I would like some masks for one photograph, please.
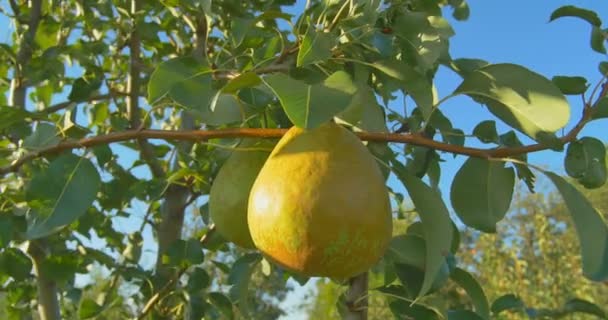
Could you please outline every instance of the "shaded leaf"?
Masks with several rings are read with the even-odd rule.
[[[185,108],[195,110],[201,113],[205,113],[209,111],[209,108],[212,98],[216,93],[212,86],[212,78],[210,73],[202,73],[187,78],[180,81],[176,81],[174,85],[168,91],[170,98]]]
[[[157,66],[157,67],[151,75],[148,84],[148,104],[154,104],[161,98],[168,94],[171,89],[178,84],[183,81],[200,74],[210,73],[209,68],[199,63],[193,57],[179,57],[164,62]]]
[[[474,128],[473,133],[481,142],[488,143],[499,143],[499,138],[498,133],[496,127],[496,122],[491,120],[487,120],[481,122]]]
[[[51,146],[58,144],[60,141],[59,134],[57,129],[54,125],[47,123],[39,123],[34,131],[31,135],[24,139],[23,143],[23,147],[30,150],[39,150]]]
[[[230,80],[221,90],[224,93],[235,93],[241,89],[254,87],[262,83],[261,79],[256,73],[252,72],[245,72]]]
[[[101,87],[102,81],[95,79],[91,80],[87,79],[81,77],[75,80],[73,84],[70,92],[68,96],[68,100],[76,102],[85,101],[97,90]]]
[[[26,189],[26,199],[32,211],[30,215],[32,219],[28,226],[27,235],[29,239],[44,237],[57,231],[61,228],[71,223],[83,215],[92,204],[100,187],[100,175],[89,159],[79,157],[70,153],[61,156],[52,161],[48,168],[35,174]]]
[[[598,27],[593,27],[592,30],[590,40],[590,45],[593,50],[599,53],[601,53],[606,54],[607,52],[605,46],[606,38],[605,33],[606,31]]]
[[[208,294],[210,303],[216,307],[226,318],[230,319],[234,319],[234,314],[231,301],[228,297],[223,294],[219,292],[211,292]]]
[[[7,248],[2,252],[0,254],[0,274],[5,274],[11,277],[16,281],[25,281],[29,277],[32,270],[32,263],[29,257],[20,250],[16,248]]]
[[[397,300],[390,303],[389,307],[391,311],[396,317],[398,319],[415,319],[434,320],[438,320],[443,318],[439,311],[429,306],[425,306],[421,304],[412,304],[406,301]]]
[[[288,117],[296,126],[309,129],[314,128],[331,119],[337,114],[348,107],[357,89],[351,78],[346,72],[338,71],[326,79],[322,83],[311,85],[294,79],[284,74],[277,74],[265,77],[264,80],[279,99]]]
[[[450,198],[455,211],[464,224],[485,232],[496,232],[496,223],[504,217],[509,208],[513,195],[515,180],[514,170],[511,168],[505,168],[504,163],[496,161],[491,161],[484,159],[470,157],[455,175],[450,192]]]
[[[594,315],[600,318],[606,318],[607,316],[605,312],[600,307],[595,304],[588,301],[581,299],[575,298],[566,302],[564,309],[569,312],[579,312]]]
[[[487,319],[489,318],[485,318],[474,312],[469,310],[449,310],[447,319],[450,320],[480,320]]]
[[[81,302],[78,311],[78,315],[79,319],[90,319],[95,317],[99,315],[103,309],[102,306],[98,305],[95,301],[89,298],[84,298]]]
[[[464,270],[460,268],[456,268],[450,273],[450,278],[466,291],[467,295],[471,298],[476,314],[482,319],[490,320],[490,308],[488,300],[485,294],[483,289],[479,283],[471,274]]]
[[[570,110],[568,102],[558,88],[548,79],[521,66],[512,64],[494,64],[480,68],[466,76],[460,86],[455,90],[454,94],[465,94],[486,105],[493,114],[512,127],[534,138],[541,132],[554,132],[566,125],[570,116]],[[551,113],[551,117],[546,116]]]
[[[570,95],[576,95],[584,93],[587,89],[588,85],[587,80],[583,77],[577,76],[573,77],[565,76],[555,76],[551,80],[560,90],[563,94]]]
[[[574,17],[579,18],[586,21],[592,25],[597,27],[601,26],[602,22],[600,18],[596,12],[571,5],[567,5],[559,8],[553,11],[550,17],[550,21],[553,21],[559,18],[566,17]]]
[[[587,188],[597,188],[602,186],[606,181],[607,176],[606,159],[606,149],[603,142],[595,138],[589,137],[584,137],[569,144],[564,162],[565,169],[568,175],[576,179]]]
[[[257,253],[250,254],[247,254],[239,258],[233,265],[228,276],[228,283],[232,285],[230,289],[230,296],[232,301],[236,302],[241,313],[247,317],[249,314],[248,291],[250,279],[255,267],[262,259],[261,255]]]
[[[524,310],[525,306],[521,299],[513,294],[507,294],[498,298],[492,303],[491,310],[494,315],[496,315],[503,311],[512,310]]]
[[[608,228],[602,216],[578,190],[561,177],[551,172],[544,172],[555,185],[562,196],[570,213],[576,229],[580,243],[583,268],[583,272],[586,277],[594,281],[606,281],[608,278]]]
[[[593,106],[594,110],[592,117],[593,120],[604,118],[608,118],[608,97],[603,97]]]
[[[421,296],[425,294],[430,290],[434,280],[441,270],[445,262],[445,258],[450,251],[453,235],[452,236],[453,228],[449,213],[439,193],[431,188],[413,175],[409,174],[403,166],[398,161],[393,161],[392,164],[396,174],[406,188],[421,219],[425,230],[426,253],[425,274],[424,281],[421,289],[418,294]]]

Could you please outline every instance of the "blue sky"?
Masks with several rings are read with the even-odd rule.
[[[565,1],[559,0],[532,1],[528,0],[470,0],[471,15],[468,21],[460,22],[452,20],[448,8],[446,16],[451,22],[456,34],[451,40],[450,54],[455,58],[480,58],[493,63],[508,62],[520,64],[549,78],[558,75],[583,76],[593,85],[602,78],[597,68],[599,61],[608,61],[608,57],[591,50],[589,44],[590,26],[582,20],[571,18],[565,18],[549,23],[549,15],[558,7],[569,4],[591,9],[599,13],[604,21],[604,28],[608,23],[608,1],[594,0]],[[452,120],[454,126],[470,133],[476,124],[483,120],[495,118],[483,108],[466,97],[460,96],[449,100],[440,106],[442,112]],[[529,161],[563,173],[563,153],[544,151],[531,154]],[[457,87],[461,79],[449,70],[441,68],[436,77],[435,84],[441,97],[448,95]],[[458,156],[454,161],[450,155],[443,155],[447,161],[442,166],[441,188],[444,196],[448,195],[451,179],[466,158]],[[589,124],[581,134],[598,137],[604,141],[608,142],[608,131],[604,128],[606,121]],[[570,127],[580,116],[582,106],[580,97],[569,98],[572,107]],[[9,24],[5,17],[0,16],[0,42],[8,42]],[[287,305],[291,305],[301,299],[305,289],[300,289],[288,299]],[[388,183],[396,189],[406,193],[393,178]],[[143,205],[140,212],[133,212],[138,216],[143,216],[145,209]],[[7,1],[0,1],[0,6],[7,8]],[[300,315],[292,314],[288,319],[298,319]],[[468,139],[466,143],[477,144],[476,140]],[[506,127],[499,125],[499,131],[506,131]],[[448,197],[445,202],[449,205]]]

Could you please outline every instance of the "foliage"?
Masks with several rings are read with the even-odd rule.
[[[608,228],[601,214],[607,209],[593,207],[575,186],[600,189],[607,180],[604,145],[595,137],[577,137],[589,121],[604,121],[608,114],[607,62],[600,63],[598,79],[558,76],[551,80],[523,66],[450,56],[449,44],[454,32],[444,14],[450,12],[456,20],[466,20],[471,12],[465,0],[238,1],[234,0],[99,1],[13,0],[0,3],[0,16],[11,23],[6,42],[0,44],[0,278],[9,320],[36,317],[46,320],[66,317],[101,318],[124,312],[136,318],[165,319],[238,318],[253,314],[271,318],[281,313],[276,304],[284,298],[287,279],[307,280],[266,262],[256,251],[243,251],[224,241],[215,231],[207,211],[208,194],[219,169],[242,137],[277,138],[293,125],[310,129],[332,120],[359,134],[387,177],[392,174],[406,187],[407,195],[391,191],[396,220],[405,219],[404,200],[409,195],[420,220],[407,229],[407,240],[394,239],[394,247],[411,246],[417,250],[390,250],[373,270],[373,294],[389,300],[372,302],[399,317],[437,316],[428,295],[455,281],[475,300],[465,310],[452,310],[447,318],[486,317],[486,302],[469,270],[459,259],[459,234],[438,189],[442,163],[455,155],[467,157],[450,190],[451,205],[465,225],[486,232],[499,230],[518,181],[522,181],[533,191],[537,172],[545,173],[556,186],[566,205],[559,214],[567,214],[577,235],[568,244],[581,246],[581,265],[571,262],[593,281],[608,280]],[[454,96],[466,96],[485,107],[495,119],[482,122],[475,128],[458,128],[441,111],[441,104]],[[569,16],[591,26],[590,49],[603,54],[608,31],[597,13],[573,6],[558,7],[549,19],[555,23]],[[571,182],[528,162],[527,153],[549,149],[562,152]],[[453,93],[440,98],[433,83],[439,67],[450,69],[463,80]],[[83,287],[75,275],[88,273],[92,265],[107,271],[105,297],[100,299],[99,287]],[[583,94],[582,119],[570,121],[572,109],[564,95]],[[388,105],[407,96],[417,108],[397,112]],[[563,310],[594,309],[583,300],[571,300]],[[188,215],[193,213],[204,222],[188,232]],[[536,296],[522,302],[527,306],[552,305]],[[127,310],[114,308],[123,304],[125,288],[133,288]],[[513,129],[498,133],[495,120]],[[519,301],[506,297],[500,304],[518,305]],[[542,237],[529,237],[543,248]],[[590,299],[581,283],[581,298]],[[538,228],[552,225],[538,220]]]

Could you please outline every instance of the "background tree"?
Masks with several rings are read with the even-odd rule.
[[[605,146],[595,137],[578,137],[585,124],[608,117],[606,63],[601,63],[598,79],[556,75],[552,80],[518,65],[450,57],[449,42],[454,33],[443,14],[448,7],[455,19],[464,20],[470,15],[466,1],[289,1],[99,1],[10,0],[0,2],[2,19],[10,23],[7,40],[0,44],[0,277],[9,319],[109,318],[117,315],[143,319],[275,317],[282,312],[276,306],[286,293],[278,279],[308,280],[269,263],[256,250],[242,251],[222,239],[207,216],[208,193],[218,170],[242,137],[280,138],[291,125],[312,129],[330,120],[340,123],[363,139],[385,174],[404,186],[414,211],[404,209],[405,192],[391,190],[395,221],[407,221],[407,234],[397,233],[383,258],[370,274],[373,287],[368,296],[366,274],[350,279],[351,288],[338,298],[338,312],[347,319],[366,319],[368,302],[382,306],[397,317],[438,317],[431,304],[443,305],[427,295],[454,281],[471,297],[472,308],[450,310],[449,318],[490,318],[489,302],[472,274],[457,258],[459,235],[438,189],[442,163],[457,154],[467,159],[451,183],[450,203],[461,222],[480,231],[493,233],[509,208],[517,180],[534,189],[535,174],[542,173],[557,187],[580,243],[583,274],[594,282],[608,279],[608,229],[600,213],[565,179],[527,163],[527,153],[545,150],[565,151],[565,169],[575,183],[590,189],[602,186],[606,181]],[[456,128],[439,106],[454,96],[466,96],[486,106],[492,118],[473,128]],[[573,16],[591,25],[591,49],[605,54],[606,31],[597,13],[570,5],[556,9],[550,20]],[[463,80],[453,93],[439,98],[433,83],[439,67],[451,70]],[[90,274],[90,265],[104,270],[105,281],[89,287],[76,274]],[[569,105],[564,95],[582,95],[582,106]],[[395,109],[393,103],[401,97],[416,107]],[[196,214],[194,231],[184,224],[189,214]],[[588,302],[580,302],[566,312],[594,307]],[[570,122],[570,109],[583,110]],[[534,220],[540,228],[547,223]]]

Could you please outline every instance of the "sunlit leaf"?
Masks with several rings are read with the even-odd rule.
[[[79,307],[78,310],[78,315],[79,319],[89,319],[93,318],[97,316],[102,312],[103,308],[92,299],[90,298],[84,298],[81,302]]]
[[[454,94],[465,94],[486,105],[491,112],[504,122],[535,139],[540,132],[553,133],[566,125],[570,117],[570,110],[568,102],[560,91],[552,82],[540,75],[518,65],[510,64],[495,64],[480,68],[466,76],[460,86],[455,90]]]
[[[310,25],[307,32],[302,40],[297,57],[297,66],[300,67],[309,64],[328,59],[332,54],[331,50],[334,45],[336,37],[332,34],[321,31],[315,29],[313,25]]]
[[[277,96],[289,118],[296,126],[309,129],[314,128],[334,117],[334,116],[348,107],[357,89],[351,78],[346,72],[338,71],[326,79],[322,83],[311,85],[294,79],[284,74],[277,74],[265,77],[264,80]]]

